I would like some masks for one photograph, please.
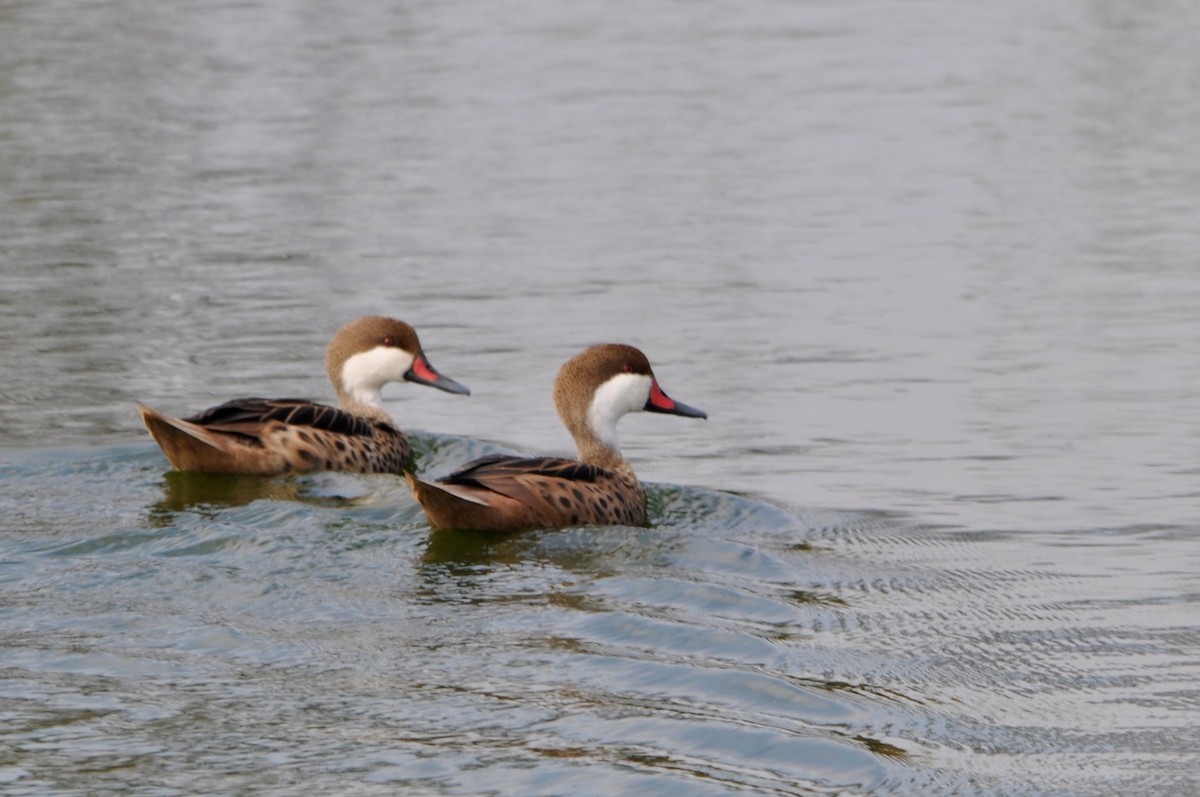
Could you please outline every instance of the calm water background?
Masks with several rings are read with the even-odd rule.
[[[1200,486],[1200,6],[1193,2],[626,2],[171,3],[40,0],[0,4],[0,782],[5,794],[767,794],[1193,794],[1200,785]],[[431,534],[406,489],[392,478],[205,479],[174,474],[137,422],[134,400],[184,414],[237,395],[330,396],[320,361],[331,331],[363,312],[386,312],[414,323],[435,366],[474,389],[469,400],[398,384],[384,392],[395,417],[418,435],[422,469],[435,473],[487,450],[569,452],[548,397],[556,366],[584,345],[614,339],[642,346],[670,394],[710,412],[708,423],[639,415],[622,422],[623,448],[652,488],[653,526],[489,536]]]

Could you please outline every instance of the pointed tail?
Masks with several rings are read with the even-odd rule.
[[[478,517],[481,511],[485,511],[491,508],[489,504],[480,498],[465,491],[456,490],[451,486],[423,481],[407,470],[405,475],[412,489],[414,496],[424,509],[431,528],[435,530],[453,528],[487,528],[486,524],[481,526]]]
[[[163,414],[138,402],[137,408],[142,420],[172,465],[178,470],[232,473],[269,473],[273,471],[264,470],[247,455],[248,446],[227,435],[214,432],[195,424]]]

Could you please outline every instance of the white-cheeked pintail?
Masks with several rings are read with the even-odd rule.
[[[185,419],[177,419],[138,403],[140,416],[174,467],[182,471],[271,475],[293,472],[329,470],[363,473],[402,473],[409,462],[409,441],[382,406],[381,389],[386,383],[403,380],[434,387],[453,393],[470,394],[464,386],[438,373],[427,360],[414,329],[402,321],[380,316],[364,316],[339,329],[326,350],[325,370],[337,393],[339,408],[303,400],[248,398],[233,400]]]
[[[504,531],[583,525],[645,525],[645,494],[631,466],[620,453],[616,433],[616,422],[626,413],[644,410],[706,419],[706,413],[670,399],[659,386],[646,356],[632,345],[608,344],[588,348],[564,364],[556,377],[553,397],[558,414],[576,442],[579,460],[550,457],[525,458],[508,455],[491,455],[472,461],[442,479],[430,483],[405,474],[433,529],[474,529]]]

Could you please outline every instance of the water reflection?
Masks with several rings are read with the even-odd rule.
[[[240,506],[259,500],[292,501],[300,500],[304,495],[303,484],[296,481],[234,474],[216,474],[183,472],[172,470],[163,475],[164,498],[151,508],[151,522],[170,522],[175,513],[208,507],[218,510],[222,507]]]

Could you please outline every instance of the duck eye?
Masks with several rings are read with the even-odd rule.
[[[634,365],[626,363],[623,367],[623,373],[634,373]]]
[[[397,344],[395,338],[389,335],[383,339],[383,345],[389,347],[393,347]]]

